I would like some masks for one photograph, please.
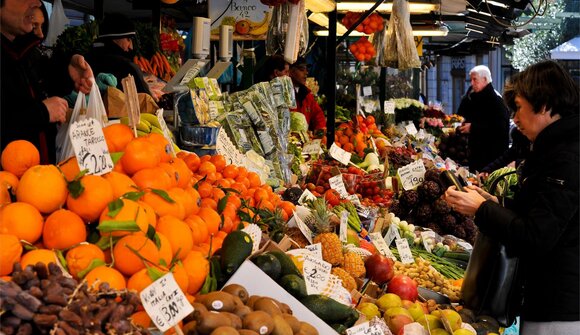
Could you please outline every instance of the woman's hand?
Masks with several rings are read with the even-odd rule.
[[[465,192],[457,191],[455,186],[450,186],[445,193],[445,199],[452,208],[454,210],[462,214],[467,215],[473,216],[481,205],[486,199],[480,192],[487,194],[492,199],[493,197],[484,191],[479,188],[474,186],[470,186],[465,188]]]
[[[91,78],[93,78],[93,74],[92,70],[90,66],[86,61],[83,56],[76,54],[72,56],[72,57],[68,67],[69,74],[74,83],[76,91],[80,91],[85,94],[89,93],[92,86]]]

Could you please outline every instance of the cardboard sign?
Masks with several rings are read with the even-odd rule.
[[[347,198],[349,195],[344,184],[344,182],[342,176],[340,174],[330,178],[329,179],[330,188],[336,190],[339,194],[342,199]]]
[[[312,237],[312,232],[308,226],[301,220],[295,211],[294,210],[294,215],[295,221],[298,227],[302,233],[312,245],[313,242]]]
[[[415,262],[414,258],[411,252],[407,239],[406,239],[401,238],[396,240],[397,249],[402,263],[406,264],[410,264]]]
[[[160,278],[140,292],[141,301],[146,312],[159,330],[164,332],[177,324],[194,310],[194,309],[178,286],[171,272]]]
[[[246,157],[242,154],[229,138],[225,130],[222,127],[218,132],[216,144],[216,150],[219,154],[223,155],[226,160],[230,163],[239,166],[244,166],[246,161]],[[242,132],[240,132],[244,136],[246,135]]]
[[[305,246],[305,250],[306,249],[311,252],[311,254],[315,257],[319,259],[323,259],[322,252],[322,248],[321,243],[315,243],[317,244],[313,244]]]
[[[297,202],[301,205],[305,205],[303,204],[307,201],[312,201],[316,200],[316,196],[314,196],[314,194],[307,189],[304,189],[303,193],[302,194],[299,198]]]
[[[341,213],[340,222],[339,236],[341,241],[342,242],[346,244],[347,242],[347,229],[349,212],[345,210],[344,209]]]
[[[303,273],[306,285],[307,293],[310,294],[320,294],[324,290],[327,285],[329,278],[332,266],[331,264],[321,259],[319,259],[310,255],[305,255],[303,265]]]
[[[345,165],[349,165],[352,154],[351,153],[344,150],[336,145],[334,142],[329,150],[329,155],[341,163]]]
[[[388,246],[390,246],[393,241],[393,240],[401,238],[398,230],[398,226],[395,224],[391,223],[387,232],[384,237],[385,240]]]
[[[302,149],[302,154],[305,155],[316,155],[320,153],[321,149],[321,140],[319,139],[315,139],[305,144]]]
[[[371,96],[372,94],[372,87],[370,86],[366,86],[364,87],[363,88],[363,96]]]
[[[384,333],[382,329],[377,325],[371,325],[370,322],[366,322],[350,328],[346,331],[347,335],[384,335]]]
[[[173,141],[172,139],[171,132],[168,127],[163,116],[164,114],[164,110],[162,109],[158,109],[155,114],[156,116],[164,136],[169,143],[169,149],[171,152],[173,157],[177,156],[176,155],[175,149],[173,145]]]
[[[80,170],[88,170],[88,174],[102,175],[111,171],[114,167],[105,138],[103,133],[101,124],[95,119],[90,118],[72,123],[69,128],[69,134],[71,141],[78,163]]]
[[[385,101],[384,104],[384,113],[387,114],[395,114],[395,102],[391,101]]]
[[[417,130],[414,124],[414,123],[411,122],[411,123],[405,126],[405,130],[406,130],[408,134],[413,135],[413,136],[417,134],[418,131]]]
[[[382,236],[381,236],[380,232],[376,232],[374,233],[370,233],[369,236],[370,240],[371,238],[371,242],[377,249],[382,255],[390,258],[396,261],[396,257],[391,252],[389,247]]]
[[[356,206],[362,206],[362,205],[357,195],[355,194],[354,194],[346,197],[346,199],[350,201]]]
[[[420,159],[412,163],[402,167],[398,169],[397,173],[402,183],[402,185],[405,190],[409,190],[413,189],[419,185],[423,183],[424,179],[425,171],[425,167],[422,160]]]

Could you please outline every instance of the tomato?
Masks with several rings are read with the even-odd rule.
[[[332,189],[330,189],[325,192],[324,193],[324,197],[328,203],[329,204],[332,206],[335,206],[339,204],[340,202],[340,197],[337,191]]]

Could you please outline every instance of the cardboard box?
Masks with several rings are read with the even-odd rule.
[[[246,260],[228,281],[225,285],[232,284],[238,284],[244,286],[250,295],[257,295],[270,297],[287,304],[293,310],[293,315],[301,321],[304,321],[309,323],[318,330],[320,334],[329,335],[338,335],[338,333],[322,320],[309,310],[296,299],[287,292],[279,285],[249,260]]]

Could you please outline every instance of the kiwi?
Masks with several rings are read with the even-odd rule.
[[[203,304],[196,301],[197,302],[192,303],[192,307],[194,308],[194,311],[207,312],[208,312],[207,308]]]
[[[196,330],[203,335],[207,335],[211,333],[215,329],[222,326],[226,326],[231,327],[232,323],[231,319],[225,315],[222,315],[222,313],[216,312],[206,312],[204,313],[202,312],[197,314],[197,326]]]
[[[293,335],[294,333],[291,326],[287,323],[282,315],[274,315],[273,318],[274,324],[274,328],[272,332],[272,335]]]
[[[235,296],[239,297],[244,304],[246,303],[249,297],[249,294],[246,289],[242,286],[238,284],[230,284],[221,289],[223,290],[222,291],[229,293]]]
[[[258,299],[262,298],[261,296],[253,295],[249,297],[245,304],[249,307],[253,309],[254,304]]]
[[[279,306],[282,313],[288,314],[292,315],[293,313],[292,309],[285,303],[281,302],[278,302],[278,306]]]
[[[236,329],[241,329],[242,327],[242,319],[238,315],[231,313],[227,312],[223,312],[221,313],[228,317],[229,317],[232,322],[232,327]]]
[[[274,327],[274,322],[271,316],[267,313],[263,311],[253,311],[245,316],[243,319],[243,328],[253,330],[257,332],[261,335],[268,335],[273,331]]]
[[[282,314],[282,316],[292,329],[293,333],[297,333],[300,329],[301,325],[301,323],[297,318],[292,315],[288,314]]]
[[[303,333],[305,335],[319,335],[319,333],[317,329],[308,323],[302,321],[301,324],[300,328],[299,333]]]
[[[217,292],[212,292],[199,296],[198,301],[206,307],[210,311],[220,311],[233,312],[236,306],[234,299],[232,295],[226,292],[216,291]]]
[[[212,331],[210,334],[211,335],[238,335],[239,333],[236,329],[231,327],[225,326],[220,326]]]
[[[244,329],[237,330],[239,331],[237,332],[241,335],[261,335],[256,332],[252,330]]]
[[[282,313],[276,301],[272,299],[267,297],[263,297],[255,301],[253,308],[256,311],[262,311],[266,312],[271,316],[283,314]]]
[[[195,321],[190,321],[184,324],[182,328],[183,333],[186,334],[196,334],[197,322],[197,321],[193,320]]]
[[[239,306],[232,312],[235,314],[241,318],[242,318],[249,313],[253,311],[250,307],[246,306]]]
[[[234,304],[235,302],[236,307],[243,306],[246,304],[238,297],[239,296],[233,295],[232,296],[234,300]]]

